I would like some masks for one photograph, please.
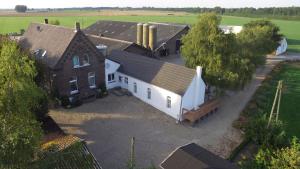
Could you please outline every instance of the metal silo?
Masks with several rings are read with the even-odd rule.
[[[149,24],[143,24],[143,46],[146,48],[150,47],[149,46]]]
[[[155,50],[156,49],[157,41],[157,27],[153,25],[149,27],[149,46],[151,50]]]
[[[138,23],[137,26],[137,44],[139,45],[143,45],[143,23]]]

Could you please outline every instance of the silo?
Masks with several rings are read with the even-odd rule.
[[[155,50],[156,49],[157,41],[157,27],[153,25],[149,27],[149,46],[151,50]]]
[[[143,46],[146,48],[150,47],[149,46],[149,24],[143,24]]]
[[[143,23],[138,23],[137,26],[137,44],[139,45],[143,45]]]

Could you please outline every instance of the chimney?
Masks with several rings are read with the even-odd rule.
[[[157,27],[153,25],[151,27],[150,25],[149,32],[149,46],[152,51],[154,51],[156,49],[157,39]]]
[[[197,66],[196,69],[196,77],[195,81],[196,79],[194,98],[194,110],[197,110],[199,107],[201,103],[200,102],[201,96],[202,98],[201,94],[202,96],[200,89],[201,85],[200,87],[201,84],[200,83],[202,79],[201,80],[202,68],[201,66]]]
[[[146,48],[150,47],[149,46],[149,24],[143,24],[143,46]]]
[[[143,23],[138,23],[137,26],[137,44],[139,45],[143,45]]]
[[[80,23],[79,22],[75,22],[75,29],[76,33],[78,31],[80,31]]]
[[[44,20],[45,25],[46,24],[48,24],[48,19],[46,17]]]

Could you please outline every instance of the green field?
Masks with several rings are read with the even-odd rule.
[[[191,24],[195,23],[197,19],[197,15],[191,14],[179,16],[159,16],[155,15],[151,16],[142,16],[134,15],[124,16],[126,15],[118,16],[50,16],[52,17],[47,16],[48,20],[53,20],[58,19],[62,25],[72,27],[75,21],[81,22],[82,27],[86,27],[90,25],[98,20],[116,20],[125,21],[146,22],[150,21],[155,22],[167,22],[182,23]],[[45,16],[28,16],[24,17],[14,16],[0,16],[0,33],[5,34],[11,32],[19,32],[20,29],[27,29],[29,22],[43,22]],[[289,47],[289,51],[300,52],[300,21],[271,20],[280,27],[282,32],[288,39]],[[242,25],[256,18],[235,17],[229,16],[223,16],[222,24],[231,25]]]
[[[256,92],[251,101],[242,113],[247,115],[252,116],[258,113],[262,113],[267,115],[269,118],[269,114],[272,108],[273,102],[275,96],[277,85],[279,80],[283,80],[283,86],[281,102],[280,107],[279,118],[284,124],[286,133],[289,137],[296,136],[300,139],[300,127],[299,123],[300,119],[300,106],[299,102],[300,98],[300,63],[284,63],[275,68],[268,79],[262,85]]]

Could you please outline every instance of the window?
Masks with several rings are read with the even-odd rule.
[[[88,54],[85,54],[82,58],[82,66],[86,66],[89,65],[89,58]]]
[[[119,82],[122,83],[122,81],[123,77],[121,76],[119,76]]]
[[[169,95],[167,98],[167,108],[171,108],[171,97]]]
[[[89,87],[92,88],[96,88],[95,75],[95,73],[94,72],[90,72],[89,74],[88,72],[88,79]]]
[[[75,94],[79,92],[78,90],[77,77],[72,77],[69,82],[70,86],[70,92],[71,94]]]
[[[125,81],[124,79],[126,85],[127,83],[128,85],[128,77],[125,77]]]
[[[73,66],[74,68],[79,67],[80,67],[79,57],[78,56],[74,56],[73,59]]]
[[[134,83],[134,93],[137,93],[137,85],[138,84]]]
[[[108,82],[112,82],[116,79],[115,78],[114,74],[108,74]]]
[[[151,89],[149,87],[147,90],[147,98],[150,99],[151,99]]]

